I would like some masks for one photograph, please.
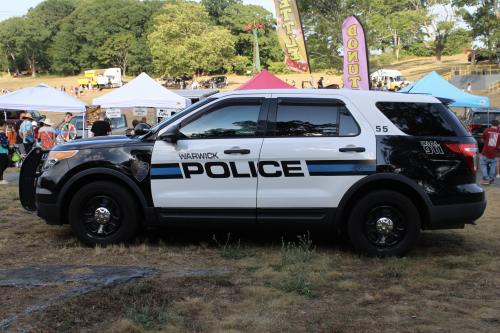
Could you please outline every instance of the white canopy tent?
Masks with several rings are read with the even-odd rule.
[[[103,108],[111,108],[130,109],[134,107],[150,107],[158,109],[175,108],[179,109],[188,107],[191,103],[191,99],[182,97],[162,86],[145,73],[143,73],[122,87],[103,96],[93,99],[93,105],[99,105]]]
[[[35,86],[18,90],[0,97],[0,109],[33,110],[41,111],[64,112],[85,112],[87,104],[73,97],[68,94],[42,83],[42,84]]]

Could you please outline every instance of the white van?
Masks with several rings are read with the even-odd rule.
[[[407,80],[398,70],[382,69],[376,71],[371,74],[370,79],[378,82],[380,81],[385,83],[389,85],[389,90],[398,91],[401,89],[401,83],[406,85],[412,82]]]

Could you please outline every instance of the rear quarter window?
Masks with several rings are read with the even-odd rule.
[[[417,103],[395,102],[377,102],[376,107],[397,127],[403,132],[409,135],[416,136],[457,136],[455,129],[450,124],[446,119],[448,115],[443,116],[440,112],[450,112],[445,106],[440,103]]]

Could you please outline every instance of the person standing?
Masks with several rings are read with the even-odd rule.
[[[102,112],[99,115],[99,120],[94,122],[92,126],[91,131],[92,132],[94,137],[104,136],[111,135],[111,128],[110,124],[106,121],[105,120],[105,114],[106,113]]]
[[[78,86],[76,86],[74,91],[76,99],[77,97],[78,99]]]
[[[292,80],[292,85],[294,88],[296,84],[295,80]]]
[[[467,90],[468,93],[471,93],[472,92],[472,88],[471,83],[468,83]]]
[[[0,185],[4,185],[9,183],[3,179],[3,175],[9,164],[8,150],[9,146],[9,141],[6,134],[6,122],[4,119],[0,119]]]
[[[32,149],[35,142],[32,125],[33,118],[32,118],[31,114],[27,113],[23,118],[24,120],[20,127],[20,135],[22,136],[23,140],[23,144],[25,152],[25,154],[29,154],[29,153]]]
[[[49,150],[53,148],[55,144],[55,131],[53,127],[51,126],[55,125],[50,121],[52,120],[47,118],[40,123],[40,128],[38,132],[38,137],[36,137],[40,140],[42,149]]]
[[[18,122],[17,120],[15,125],[16,139],[16,144],[18,145],[21,155],[24,155],[25,153],[24,149],[23,140],[21,136],[20,135],[20,128],[24,120],[23,119],[26,113],[24,112],[26,111],[22,111],[20,114]]]
[[[7,136],[9,140],[9,144],[12,146],[14,146],[16,143],[16,133],[12,124],[10,125],[8,125],[8,127]]]
[[[320,77],[320,79],[317,83],[317,85],[318,89],[323,89],[323,77]]]
[[[483,175],[483,180],[479,185],[487,185],[494,184],[495,174],[496,170],[496,166],[498,162],[500,131],[497,127],[500,124],[498,120],[494,119],[491,123],[491,127],[485,130],[481,138],[484,143],[483,151],[481,153],[481,171]]]
[[[33,145],[37,146],[38,144],[36,143],[38,143],[37,139],[38,135],[39,127],[36,121],[32,121],[32,129],[33,137],[35,140],[35,144]]]

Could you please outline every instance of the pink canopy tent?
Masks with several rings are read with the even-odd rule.
[[[296,88],[278,78],[265,69],[263,71],[244,84],[234,90],[264,89],[296,89]]]

